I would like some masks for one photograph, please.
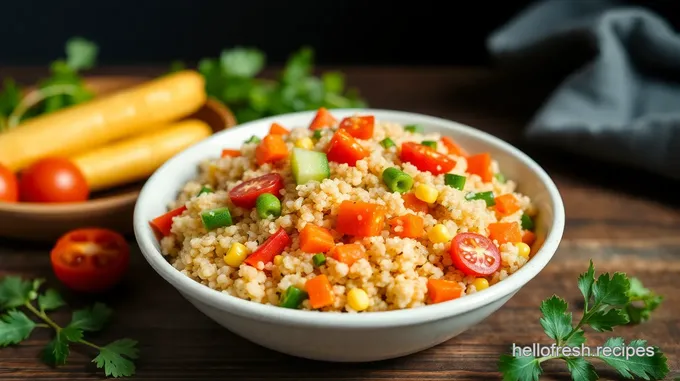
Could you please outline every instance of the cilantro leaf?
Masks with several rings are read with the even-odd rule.
[[[627,347],[621,337],[609,338],[605,343],[599,356],[598,357],[606,363],[618,371],[623,377],[632,379],[635,376],[648,380],[652,379],[657,380],[663,379],[669,371],[667,363],[667,358],[661,353],[657,347],[647,346],[646,340],[633,340]]]
[[[572,314],[567,312],[568,305],[566,301],[556,296],[552,296],[552,297],[543,301],[540,308],[544,316],[540,318],[540,322],[548,336],[554,339],[559,343],[569,334],[572,329]]]
[[[541,367],[536,358],[532,356],[524,356],[514,357],[510,355],[501,355],[498,367],[499,371],[503,374],[503,381],[538,381],[542,371]]]
[[[42,353],[42,360],[46,363],[54,366],[63,365],[65,364],[70,352],[67,333],[63,329],[58,331],[53,340],[48,343]]]
[[[7,126],[6,118],[8,117],[21,101],[21,90],[14,80],[10,78],[5,78],[3,88],[0,92],[0,132]]]
[[[81,37],[73,37],[66,42],[66,64],[74,71],[86,70],[91,68],[95,65],[98,52],[98,48],[97,45],[90,41]]]
[[[327,72],[322,75],[321,79],[325,90],[328,94],[340,94],[343,92],[345,85],[345,78],[343,74],[339,72]]]
[[[593,365],[582,357],[576,357],[572,358],[566,358],[565,360],[568,368],[571,373],[572,379],[574,381],[594,381],[599,378],[597,374]]]
[[[578,286],[586,302],[590,300],[592,296],[592,288],[595,281],[594,272],[594,267],[592,258],[589,263],[588,271],[578,276]]]
[[[57,309],[65,305],[66,304],[59,293],[55,289],[49,288],[51,289],[47,289],[45,293],[38,296],[38,305],[41,311],[47,311]]]
[[[636,278],[630,278],[629,301],[625,308],[625,312],[627,315],[630,323],[634,324],[638,324],[650,319],[651,313],[663,302],[663,297],[644,287],[641,281]]]
[[[6,276],[0,283],[0,309],[9,309],[21,306],[29,301],[30,297],[30,293],[33,289],[33,285],[31,281],[26,281],[19,277],[15,276]]]
[[[0,317],[0,347],[16,344],[26,339],[32,332],[36,325],[31,319],[22,312],[16,310],[12,310]]]
[[[573,333],[564,343],[565,346],[572,347],[576,347],[580,346],[586,342],[586,339],[584,335],[584,331],[581,329],[579,329]]]
[[[593,292],[595,304],[598,305],[623,306],[629,301],[628,295],[629,287],[630,289],[629,281],[625,274],[617,272],[610,277],[608,273],[601,274],[597,279],[593,286]]]
[[[304,47],[291,55],[287,61],[282,74],[282,80],[284,83],[291,84],[295,83],[310,75],[312,70],[312,64],[314,57],[312,49],[308,47]]]
[[[100,353],[92,360],[98,368],[104,368],[105,376],[120,377],[125,377],[134,375],[135,371],[135,365],[131,360],[138,359],[138,349],[136,348],[137,342],[128,338],[115,341],[101,348]]]
[[[228,76],[251,78],[261,71],[264,65],[265,59],[265,55],[259,50],[240,47],[229,50],[224,50],[220,56],[220,62],[221,68]]]
[[[83,332],[81,329],[74,327],[68,326],[61,329],[61,333],[65,339],[71,342],[77,342],[83,339]]]
[[[613,327],[627,324],[629,321],[627,316],[624,312],[619,309],[611,309],[607,311],[598,311],[594,313],[588,318],[587,323],[593,329],[598,332],[611,331],[613,330]]]
[[[113,312],[111,309],[104,304],[99,302],[88,308],[74,311],[72,315],[72,319],[68,326],[69,327],[80,329],[84,331],[95,332],[101,330],[110,319]]]

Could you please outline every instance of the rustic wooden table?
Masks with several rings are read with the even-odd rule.
[[[366,364],[333,364],[296,359],[259,347],[230,333],[197,311],[151,269],[135,248],[130,270],[123,284],[115,292],[98,297],[115,309],[115,321],[94,341],[103,342],[125,336],[140,339],[141,352],[136,379],[202,379],[379,380],[500,380],[496,365],[499,355],[510,352],[512,344],[549,343],[538,321],[540,301],[555,293],[565,298],[578,317],[581,297],[576,285],[577,275],[585,270],[591,257],[598,271],[623,271],[638,277],[649,287],[667,297],[651,321],[638,327],[619,328],[616,333],[627,339],[643,338],[662,348],[668,357],[672,376],[677,376],[680,369],[680,249],[680,203],[674,188],[677,183],[629,169],[525,145],[519,136],[522,128],[553,86],[560,73],[549,73],[542,79],[530,70],[514,72],[458,68],[409,69],[403,68],[346,68],[349,84],[358,86],[373,107],[413,111],[460,121],[490,132],[514,144],[535,158],[554,179],[564,199],[567,221],[564,238],[552,262],[508,303],[484,322],[444,344],[405,358]],[[54,370],[38,361],[39,353],[50,337],[49,331],[38,331],[20,346],[0,349],[0,380],[101,379],[101,374],[89,363],[92,353],[75,348],[67,365]],[[46,277],[51,284],[58,285],[51,273],[48,255],[49,245],[0,239],[0,275],[19,274],[29,277]],[[17,68],[0,70],[0,76],[12,75],[24,82],[31,82],[43,74],[42,70]],[[545,380],[568,380],[569,376],[562,363],[545,365]],[[142,73],[152,75],[162,72],[156,68],[109,68],[100,73]],[[77,306],[93,301],[64,291],[68,301]],[[598,363],[597,369],[603,379],[617,379],[617,375]],[[601,344],[608,335],[589,333],[589,346]],[[57,321],[69,319],[69,312],[55,313]]]

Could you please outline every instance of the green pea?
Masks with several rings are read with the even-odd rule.
[[[281,216],[281,205],[280,201],[277,197],[270,193],[264,193],[259,196],[256,200],[256,209],[258,216],[262,219],[266,219],[270,217],[270,216],[277,217]]]
[[[396,145],[393,140],[389,138],[385,138],[379,143],[386,149],[396,146],[394,145]]]
[[[326,258],[324,254],[315,254],[312,258],[313,263],[315,267],[319,267],[326,263]]]
[[[388,189],[392,192],[405,193],[410,190],[413,185],[414,180],[411,176],[398,169],[394,167],[389,167],[384,170],[382,174],[382,178]]]
[[[322,135],[322,133],[320,129],[318,129],[314,131],[312,137],[317,140],[321,139]]]

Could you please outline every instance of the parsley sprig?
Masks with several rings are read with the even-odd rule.
[[[593,330],[599,332],[613,331],[614,327],[643,321],[649,318],[650,314],[661,302],[662,298],[642,286],[641,282],[635,278],[630,279],[623,273],[617,272],[611,275],[607,273],[595,277],[593,261],[590,261],[589,269],[578,277],[578,286],[584,298],[584,312],[577,324],[573,326],[571,313],[565,300],[555,295],[543,301],[540,307],[542,314],[540,322],[547,336],[555,340],[556,347],[562,348],[566,347],[577,350],[562,351],[543,357],[520,354],[502,355],[499,362],[499,369],[503,375],[503,381],[537,381],[542,373],[541,363],[554,359],[564,359],[574,381],[593,381],[599,378],[590,359],[599,359],[613,368],[623,377],[631,379],[637,377],[647,380],[659,380],[664,378],[669,371],[666,357],[658,347],[649,346],[645,340],[634,340],[626,345],[622,337],[609,338],[600,349],[599,353],[594,349],[588,353],[583,347],[586,341],[584,327],[588,326]],[[633,306],[638,301],[643,301],[643,306]],[[577,353],[580,355],[568,355],[567,353]]]
[[[63,327],[50,318],[47,312],[66,306],[66,303],[56,289],[49,288],[40,294],[40,289],[44,281],[40,279],[30,281],[14,276],[8,276],[0,281],[0,312],[4,312],[0,317],[0,347],[18,344],[27,339],[36,328],[54,329],[55,335],[43,350],[41,357],[44,362],[53,366],[65,365],[70,352],[70,344],[82,344],[97,350],[98,354],[92,361],[99,368],[103,368],[105,375],[113,377],[124,377],[134,375],[135,371],[134,362],[138,357],[137,341],[127,338],[120,339],[103,346],[92,343],[84,338],[85,332],[96,332],[102,330],[109,321],[113,311],[103,303],[96,303],[89,308],[73,311],[70,323]],[[19,307],[38,318],[41,322],[34,321]]]

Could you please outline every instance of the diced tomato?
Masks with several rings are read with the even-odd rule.
[[[429,211],[429,207],[427,203],[417,198],[414,193],[406,193],[402,195],[403,202],[406,208],[411,210],[415,212],[419,212],[428,213]]]
[[[173,218],[182,214],[188,208],[184,205],[181,206],[166,213],[154,219],[150,223],[150,225],[156,234],[158,236],[162,237],[170,235],[173,221]]]
[[[366,258],[366,252],[362,244],[355,243],[348,244],[335,246],[331,252],[331,257],[336,260],[340,262],[344,263],[350,266],[355,263],[358,259]]]
[[[469,173],[478,175],[482,180],[484,182],[490,182],[493,178],[492,161],[491,157],[489,153],[483,153],[467,157],[467,172]]]
[[[522,238],[520,226],[517,222],[513,222],[509,223],[492,223],[488,225],[489,235],[490,240],[496,240],[500,244],[506,243],[508,242],[512,243],[521,242]]]
[[[223,149],[221,154],[221,158],[230,157],[237,157],[241,156],[241,154],[240,150],[232,149]]]
[[[393,232],[398,236],[405,238],[419,238],[423,236],[424,232],[424,222],[422,218],[413,214],[408,214],[401,216],[392,218],[387,222],[392,228]]]
[[[479,234],[468,232],[457,234],[452,241],[450,248],[450,253],[452,261],[455,267],[467,275],[482,276],[487,276],[492,274],[497,271],[501,263],[501,257],[498,249],[490,239]]]
[[[286,135],[290,133],[291,132],[281,125],[275,122],[271,125],[269,132],[269,134],[278,135]]]
[[[375,236],[380,234],[384,226],[386,211],[384,206],[372,203],[364,202],[354,202],[347,200],[341,203],[339,207],[336,223],[336,230],[340,233],[358,237]]]
[[[466,157],[469,155],[468,154],[464,148],[463,148],[459,145],[451,138],[447,136],[443,136],[441,139],[442,142],[447,149],[449,154],[455,155],[458,156]]]
[[[337,122],[337,121],[326,108],[322,107],[318,109],[318,110],[315,116],[310,125],[309,129],[314,130],[334,126]]]
[[[261,194],[270,193],[280,198],[280,190],[284,188],[284,179],[279,173],[270,173],[259,177],[245,181],[231,189],[228,194],[233,204],[239,207],[250,209],[254,207],[257,199]]]
[[[288,149],[282,136],[280,135],[268,134],[270,135],[265,136],[256,148],[256,160],[259,166],[268,163],[272,163],[284,159],[288,157]]]
[[[400,154],[400,160],[411,163],[417,168],[422,171],[428,171],[435,175],[450,172],[456,165],[456,161],[452,158],[446,155],[437,152],[431,148],[424,145],[413,142],[403,142]]]
[[[524,232],[522,236],[522,242],[530,246],[532,246],[536,239],[536,234],[533,232],[528,230]]]
[[[327,159],[330,161],[340,163],[345,163],[351,166],[355,166],[357,161],[369,156],[370,152],[365,149],[344,129],[339,129],[333,136],[329,144],[327,152]]]
[[[253,267],[257,267],[258,263],[261,262],[264,264],[272,263],[274,257],[282,253],[287,246],[291,244],[291,239],[283,228],[280,228],[277,232],[273,234],[255,251],[246,258],[244,262]]]
[[[352,136],[359,139],[368,139],[372,138],[373,134],[375,121],[375,117],[371,115],[367,116],[353,116],[345,118],[340,122],[339,127],[340,129],[344,129]]]

